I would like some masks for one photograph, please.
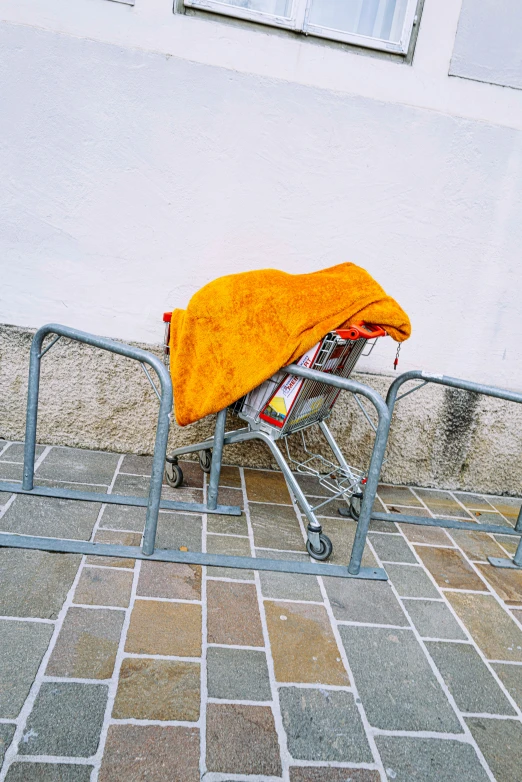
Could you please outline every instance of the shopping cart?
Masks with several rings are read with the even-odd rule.
[[[365,472],[348,464],[326,423],[340,394],[339,389],[317,381],[298,377],[282,369],[269,379],[230,406],[228,410],[247,423],[247,427],[229,432],[225,435],[225,445],[260,438],[269,446],[308,522],[306,548],[311,557],[320,561],[328,559],[333,549],[331,540],[324,534],[315,514],[325,505],[337,499],[346,501],[350,513],[355,519],[366,479]],[[331,331],[295,363],[299,366],[346,378],[350,376],[359,358],[370,354],[378,338],[386,335],[385,330],[379,326],[357,323],[345,328]],[[183,486],[183,472],[178,462],[179,456],[198,452],[201,469],[209,474],[212,461],[211,440],[197,444],[178,448],[166,457],[165,479],[172,488]],[[314,506],[310,505],[293,473],[313,476],[329,494]],[[307,429],[315,425],[319,427],[335,457],[335,461],[311,450],[305,434]],[[165,331],[164,360],[169,365],[170,320],[172,312],[164,313]],[[301,447],[301,455],[289,438],[293,434],[298,435]],[[276,444],[279,439],[284,441],[286,458]]]

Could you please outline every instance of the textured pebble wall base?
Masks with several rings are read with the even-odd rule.
[[[443,389],[431,385],[397,403],[382,478],[386,482],[433,486],[516,495],[522,484],[522,462],[513,456],[522,452],[522,407],[501,400],[489,399],[453,389]],[[158,402],[137,363],[88,347],[61,339],[43,360],[37,440],[42,442],[124,452],[152,453]],[[29,348],[34,331],[11,326],[0,326],[0,436],[14,440],[24,439]],[[369,458],[373,441],[373,433],[353,401],[347,397],[336,405],[331,428],[349,462],[359,465]],[[275,467],[267,448],[258,442],[225,448],[224,462],[263,467]],[[183,429],[172,423],[169,443],[172,448],[195,442],[212,435],[215,419],[211,417]],[[392,377],[359,373],[353,376],[385,396]],[[160,347],[139,345],[159,355]],[[231,416],[227,426],[234,425]]]

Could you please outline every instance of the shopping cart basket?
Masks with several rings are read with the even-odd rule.
[[[248,439],[260,439],[267,443],[276,459],[308,521],[306,549],[315,560],[326,560],[332,554],[332,542],[323,532],[314,512],[337,498],[347,502],[353,513],[365,482],[365,472],[348,464],[326,423],[340,393],[339,389],[317,381],[298,377],[282,369],[266,381],[230,406],[229,410],[247,423],[247,427],[225,434],[225,444],[237,443]],[[369,355],[379,337],[386,336],[386,331],[379,326],[357,323],[345,328],[331,331],[297,361],[297,365],[348,379],[361,355]],[[189,453],[199,452],[200,466],[204,472],[210,472],[212,453],[208,442],[178,448],[166,457],[165,479],[173,489],[183,485],[183,474],[178,462],[180,456]],[[292,468],[296,473],[314,476],[329,494],[312,508],[299,485],[292,477]],[[305,436],[306,429],[318,424],[335,458],[335,462],[311,450]],[[165,331],[164,360],[169,365],[169,350],[171,313],[164,313]],[[302,450],[301,457],[289,441],[290,434],[298,434]],[[279,439],[284,440],[286,459],[275,444]]]

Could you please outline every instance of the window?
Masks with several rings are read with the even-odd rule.
[[[406,55],[416,17],[417,0],[184,0],[185,6],[204,9],[218,13],[301,32],[307,34],[400,54]]]

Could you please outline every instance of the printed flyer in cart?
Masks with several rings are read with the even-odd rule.
[[[298,396],[304,382],[304,378],[299,378],[294,375],[287,375],[267,404],[260,416],[260,418],[280,428],[282,428]],[[299,366],[303,366],[308,368],[312,367],[319,351],[322,342],[319,342],[306,353],[296,362]]]

